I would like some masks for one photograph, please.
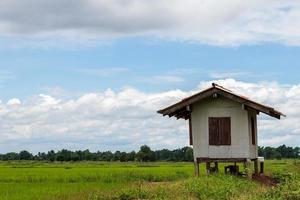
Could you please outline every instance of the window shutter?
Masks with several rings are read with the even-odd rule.
[[[219,122],[218,118],[210,117],[209,120],[209,145],[219,145]]]
[[[231,145],[231,121],[230,117],[209,117],[209,145]]]
[[[218,126],[220,127],[219,130],[219,140],[221,145],[231,145],[231,125],[230,118],[228,117],[222,117],[224,118],[220,118],[219,121],[220,125]]]

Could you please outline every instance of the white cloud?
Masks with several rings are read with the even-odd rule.
[[[21,101],[17,98],[13,98],[9,100],[8,99],[7,105],[11,106],[12,105],[20,105],[21,103]]]
[[[217,45],[235,45],[265,42],[273,42],[291,45],[300,45],[300,2],[292,0],[254,0],[250,1],[234,0],[221,1],[217,0],[150,0],[79,0],[75,1],[57,0],[48,1],[32,0],[1,0],[0,5],[0,36],[5,37],[11,37],[22,38],[32,44],[32,37],[40,43],[44,39],[46,43],[61,42],[60,38],[65,38],[67,42],[95,41],[134,36],[153,36],[166,39],[186,41],[192,41]]]
[[[131,88],[126,88],[119,92],[109,89],[100,93],[89,93],[69,100],[59,99],[52,96],[42,94],[26,100],[17,107],[4,104],[0,104],[0,135],[1,139],[0,152],[4,152],[25,149],[37,152],[63,148],[75,149],[108,150],[128,150],[137,149],[140,145],[147,144],[154,148],[174,148],[188,145],[188,126],[186,121],[160,116],[156,111],[197,91],[210,86],[212,81],[201,82],[195,90],[191,91],[172,90],[158,93],[147,93]],[[279,145],[283,143],[288,145],[299,146],[300,142],[300,95],[300,85],[286,85],[273,82],[265,82],[253,83],[237,81],[233,79],[215,80],[225,87],[263,103],[271,105],[285,113],[288,117],[278,120],[261,114],[259,122],[259,145]],[[22,102],[15,99],[10,102]]]

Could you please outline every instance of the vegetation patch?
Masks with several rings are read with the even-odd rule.
[[[273,160],[265,162],[265,169],[267,176],[271,177],[279,183],[275,186],[269,186],[245,178],[228,175],[224,175],[221,169],[219,174],[207,176],[203,174],[205,165],[201,165],[201,175],[198,179],[193,176],[194,169],[193,163],[186,163],[182,162],[178,163],[165,162],[157,163],[147,163],[142,167],[138,167],[141,163],[132,162],[128,163],[112,162],[78,162],[74,163],[64,162],[40,162],[36,161],[0,162],[0,200],[30,200],[34,199],[49,200],[96,200],[145,199],[168,200],[180,200],[185,199],[189,200],[206,199],[212,200],[216,199],[225,200],[239,199],[270,200],[299,200],[300,196],[299,161],[291,160]],[[15,167],[17,166],[33,166],[32,167]],[[220,169],[224,168],[224,165],[220,164]],[[281,164],[276,165],[277,161],[286,165]]]
[[[256,189],[257,185],[253,182],[246,180],[246,179],[228,175],[213,175],[209,176],[204,176],[199,178],[195,178],[188,180],[185,184],[185,189],[190,195],[194,196],[198,199],[224,200],[230,199],[234,199],[238,198],[241,194],[248,193]]]

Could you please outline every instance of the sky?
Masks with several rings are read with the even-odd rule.
[[[92,151],[117,150],[127,151],[136,150],[143,144],[149,145],[154,149],[168,148],[173,149],[188,145],[188,126],[186,121],[159,116],[156,111],[210,86],[212,82],[216,82],[254,100],[270,105],[283,112],[288,117],[278,120],[260,113],[258,128],[259,146],[278,146],[284,144],[291,146],[300,146],[300,10],[300,2],[289,0],[255,0],[247,2],[240,0],[188,0],[184,1],[178,0],[77,0],[73,1],[61,0],[44,1],[38,0],[1,0],[0,6],[0,153],[19,151],[25,149],[34,152],[63,149],[88,149]]]

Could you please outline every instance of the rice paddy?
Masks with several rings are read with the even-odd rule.
[[[300,160],[274,160],[266,162],[265,172],[278,180],[279,184],[274,187],[267,186],[257,182],[249,180],[245,178],[228,175],[224,175],[222,171],[218,174],[208,176],[204,175],[204,165],[201,166],[201,175],[197,179],[193,175],[193,163],[172,163],[168,162],[164,163],[138,163],[134,162],[130,163],[112,162],[54,162],[22,161],[0,162],[0,200],[29,200],[33,199],[50,200],[81,200],[85,199],[92,200],[102,200],[118,199],[122,200],[133,199],[246,199],[300,199]],[[220,169],[225,168],[221,164]]]

